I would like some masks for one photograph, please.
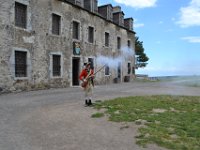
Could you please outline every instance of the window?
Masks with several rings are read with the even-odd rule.
[[[26,28],[27,20],[27,6],[23,4],[16,2],[15,3],[15,25],[22,28]]]
[[[132,47],[131,46],[130,40],[128,40],[127,43],[128,48]]]
[[[132,73],[131,72],[131,64],[130,61],[127,65],[128,70],[128,74]]]
[[[121,38],[119,37],[117,37],[117,49],[121,49]]]
[[[78,41],[79,37],[79,23],[74,21],[73,22],[73,39],[77,39]]]
[[[94,39],[94,28],[93,27],[89,27],[88,30],[88,41],[89,43],[93,43]]]
[[[94,59],[92,58],[88,58],[88,62],[92,63],[91,64],[91,69],[94,69]]]
[[[27,52],[19,51],[15,51],[15,77],[27,77]]]
[[[98,12],[98,6],[97,8],[98,4],[98,1],[96,0],[93,1],[94,5],[93,3],[94,11],[94,12]]]
[[[110,75],[110,73],[109,66],[107,64],[105,67],[105,74],[106,76]]]
[[[60,29],[61,17],[59,15],[53,14],[52,15],[52,34],[59,35],[60,35]]]
[[[105,46],[107,46],[108,48],[109,44],[109,33],[105,32]]]
[[[53,76],[61,76],[61,56],[59,55],[53,55]]]
[[[82,5],[81,1],[77,1],[77,0],[75,2],[76,5],[81,6],[82,6]]]
[[[118,62],[117,72],[117,76],[120,80],[121,76],[121,62]]]
[[[50,62],[49,67],[50,75],[49,73],[50,77],[51,78],[61,78],[63,74],[63,56],[62,52],[50,52]]]

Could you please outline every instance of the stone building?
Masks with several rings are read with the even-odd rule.
[[[0,91],[28,90],[33,89],[53,87],[58,87],[79,86],[79,81],[78,77],[85,61],[91,61],[95,71],[105,64],[106,66],[96,74],[96,80],[97,84],[102,84],[114,82],[121,82],[128,81],[134,77],[135,55],[134,56],[135,34],[133,30],[133,18],[124,19],[124,14],[120,7],[114,7],[110,4],[97,7],[97,0],[10,0],[8,1],[4,0],[0,2],[0,87]]]

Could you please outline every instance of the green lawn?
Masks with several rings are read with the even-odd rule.
[[[94,107],[97,109],[102,109],[103,107],[106,111],[104,113],[109,115],[109,120],[117,122],[134,122],[139,125],[139,136],[137,136],[137,144],[144,146],[147,144],[154,143],[158,145],[169,149],[180,150],[200,150],[200,97],[190,96],[174,96],[164,95],[162,96],[137,96],[133,97],[119,98],[107,101],[101,102],[96,103]],[[103,116],[101,113],[97,112],[97,117]],[[92,115],[95,117],[95,114]]]

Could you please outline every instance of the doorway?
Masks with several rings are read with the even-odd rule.
[[[73,57],[72,60],[72,86],[79,86],[79,77],[80,71],[79,73],[80,68],[79,70],[80,66],[80,58],[78,57]]]

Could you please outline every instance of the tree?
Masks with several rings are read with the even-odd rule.
[[[139,37],[136,37],[135,42],[135,48],[136,62],[136,69],[139,68],[147,67],[146,66],[148,63],[147,62],[149,59],[145,53],[144,52],[143,41],[139,41]]]

